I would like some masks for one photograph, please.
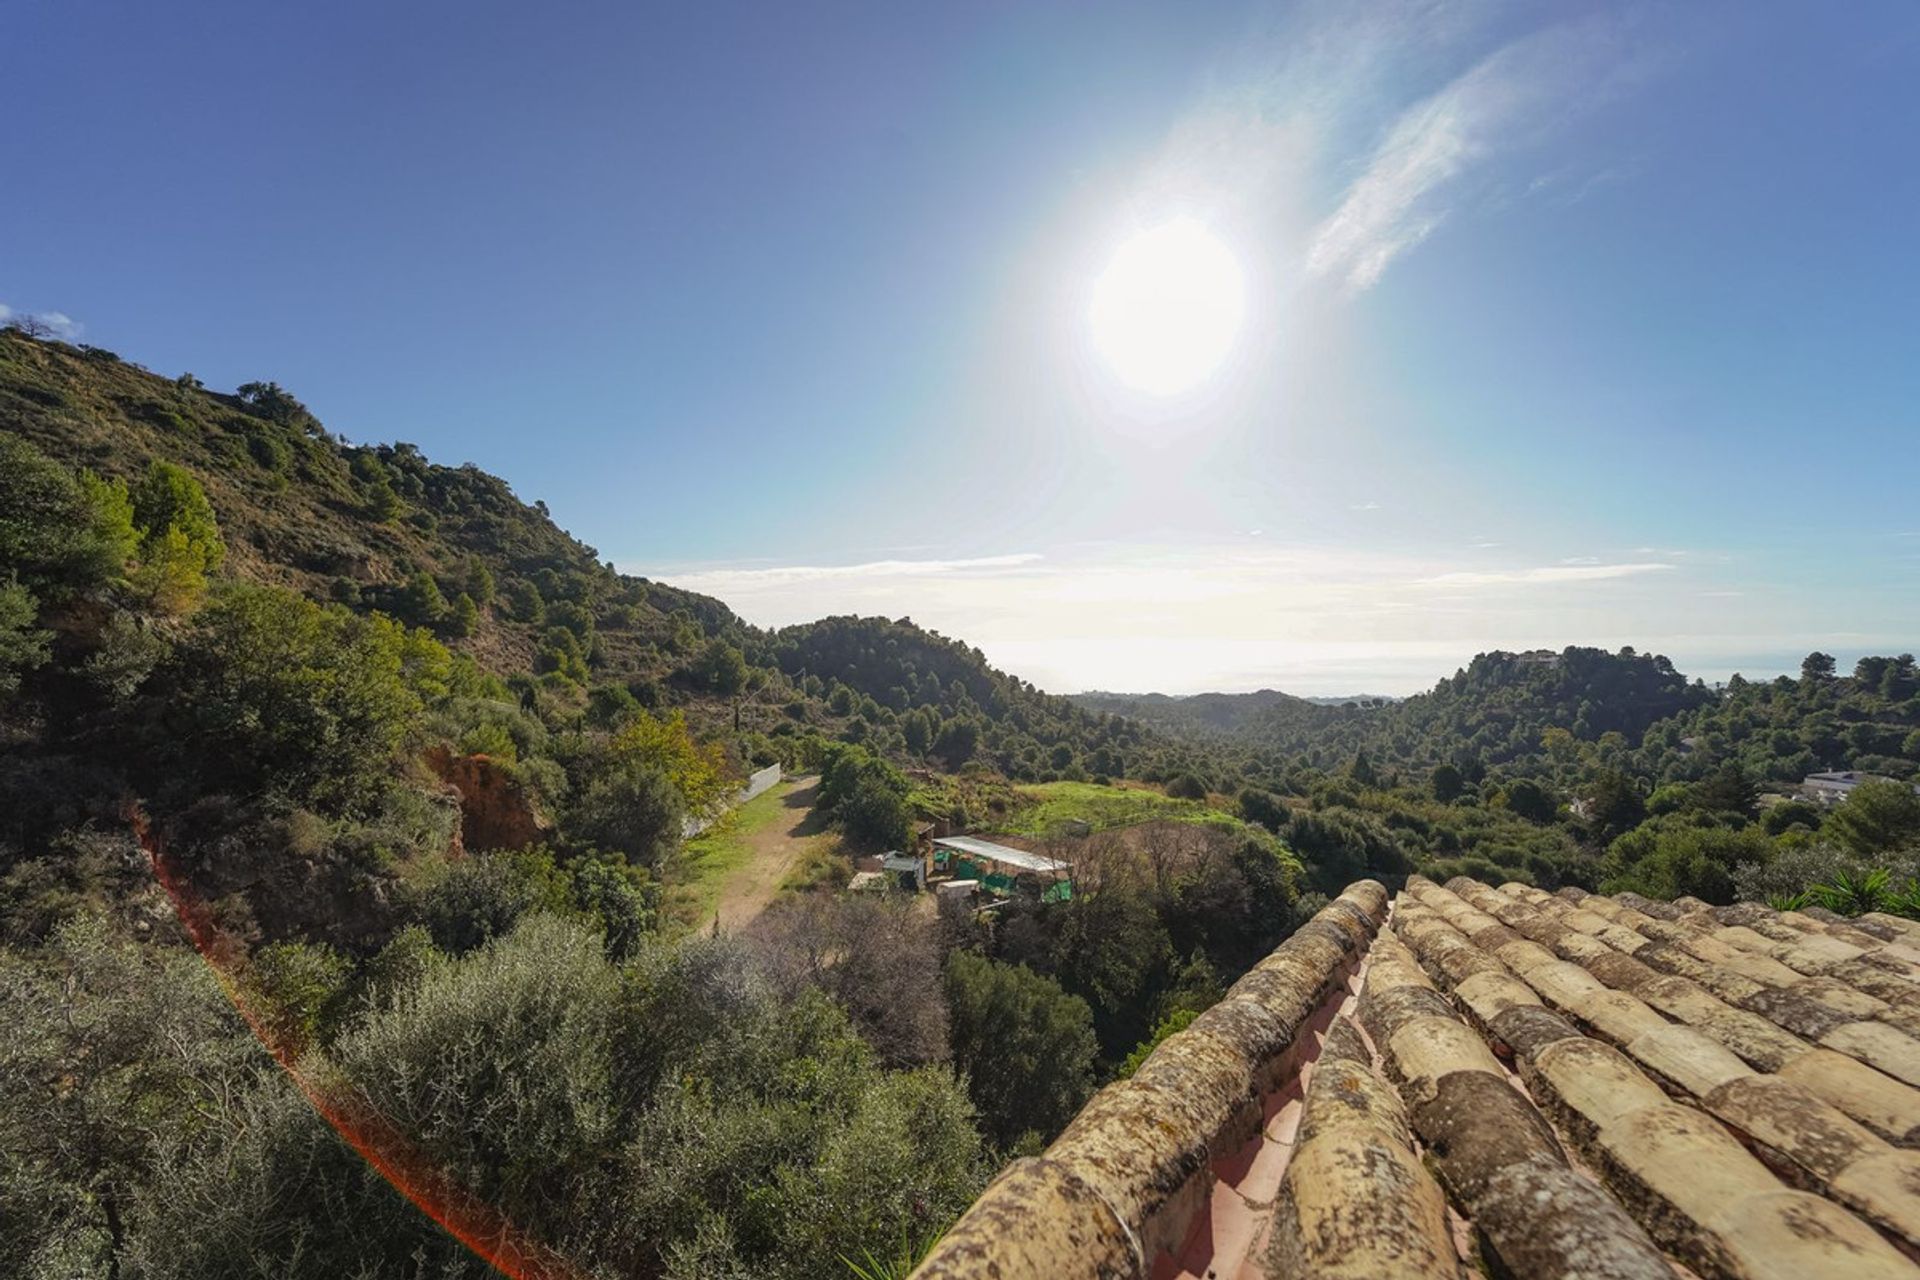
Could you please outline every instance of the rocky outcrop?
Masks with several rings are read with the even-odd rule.
[[[465,851],[477,852],[498,849],[519,849],[544,841],[553,828],[539,812],[531,793],[501,764],[485,755],[457,755],[444,746],[435,746],[426,756],[427,765],[458,794],[461,811],[460,844]]]

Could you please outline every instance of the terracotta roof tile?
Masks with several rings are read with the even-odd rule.
[[[1105,1088],[1041,1158],[1015,1161],[957,1224],[915,1275],[943,1280],[1116,1278],[1455,1277],[1480,1268],[1517,1277],[1920,1277],[1920,924],[1889,915],[1846,919],[1749,903],[1728,907],[1453,879],[1444,888],[1416,874],[1393,900],[1373,881],[1354,886],[1233,986],[1224,1000],[1160,1046],[1131,1079]]]

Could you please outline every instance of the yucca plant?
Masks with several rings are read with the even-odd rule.
[[[1913,919],[1920,919],[1920,877],[1908,881],[1902,888],[1889,891],[1881,908],[1890,913]]]
[[[1810,889],[1792,893],[1778,893],[1769,895],[1766,900],[1771,909],[1782,912],[1802,910],[1815,902],[1815,895]]]
[[[934,1247],[951,1223],[935,1226],[922,1238],[916,1239],[904,1229],[896,1247],[887,1251],[885,1258],[876,1257],[871,1250],[863,1249],[861,1259],[857,1260],[841,1255],[841,1260],[857,1280],[905,1280]]]
[[[1839,914],[1853,916],[1884,909],[1890,896],[1890,873],[1882,867],[1864,871],[1840,870],[1829,880],[1814,887],[1813,892],[1822,906]]]

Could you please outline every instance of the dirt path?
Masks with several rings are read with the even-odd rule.
[[[807,845],[823,830],[812,809],[818,793],[818,776],[796,778],[794,787],[785,794],[774,820],[744,835],[751,854],[746,864],[734,871],[721,889],[717,907],[717,922],[722,931],[737,931],[767,909]]]

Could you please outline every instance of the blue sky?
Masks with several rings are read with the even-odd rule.
[[[850,611],[914,616],[1050,688],[1414,690],[1489,647],[1634,643],[1709,677],[1792,668],[1805,651],[1911,651],[1920,635],[1920,8],[1909,3],[756,6],[27,3],[0,10],[0,54],[15,124],[0,134],[0,306],[70,317],[82,339],[216,386],[276,378],[352,440],[410,439],[436,458],[495,470],[624,568],[714,592],[763,625]],[[1089,343],[1088,300],[1118,245],[1172,218],[1197,222],[1231,252],[1244,278],[1245,319],[1220,370],[1176,395],[1139,393]]]

